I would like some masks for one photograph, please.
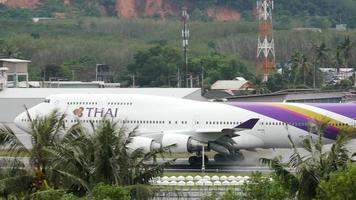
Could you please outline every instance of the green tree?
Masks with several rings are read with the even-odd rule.
[[[5,126],[0,127],[0,145],[10,147],[6,150],[14,156],[19,156],[25,153],[30,155],[30,164],[33,169],[33,173],[36,179],[35,181],[35,185],[38,191],[39,190],[48,188],[47,175],[47,170],[51,170],[50,166],[52,161],[47,149],[53,147],[57,143],[59,139],[59,135],[64,129],[64,120],[65,116],[60,114],[56,111],[53,111],[47,116],[33,118],[28,113],[28,119],[30,122],[30,132],[32,147],[27,149],[24,144],[20,141],[16,134],[9,128]]]
[[[268,199],[272,200],[287,199],[292,199],[290,194],[289,194],[288,190],[286,190],[280,182],[276,181],[273,180],[268,177],[263,176],[261,172],[257,172],[253,173],[248,183],[245,183],[241,189],[243,199],[248,200],[259,200]]]
[[[322,200],[322,199],[345,200],[349,200],[356,199],[356,194],[354,190],[355,190],[356,186],[356,164],[350,163],[349,163],[347,168],[345,169],[336,171],[331,173],[329,179],[325,180],[322,180],[318,189],[317,198],[318,199]]]
[[[94,198],[99,200],[100,199],[120,200],[130,200],[130,192],[126,189],[122,187],[109,185],[106,185],[102,183],[100,183],[95,186],[93,190],[93,194]]]
[[[270,92],[269,88],[268,87],[268,83],[262,80],[264,79],[260,76],[255,76],[252,82],[253,82],[253,83],[255,87],[256,94],[264,94]]]
[[[19,48],[3,40],[0,40],[0,58],[19,58],[23,57],[21,56],[22,54]]]
[[[231,80],[236,77],[243,77],[247,79],[252,78],[252,74],[248,71],[246,66],[238,60],[234,58],[230,58],[221,54],[217,53],[212,53],[212,54],[199,57],[191,59],[189,63],[190,71],[195,74],[199,74],[204,73],[204,86],[208,86],[212,84],[218,80]]]
[[[310,64],[305,54],[298,52],[296,52],[292,57],[291,59],[292,69],[294,76],[294,86],[296,87],[297,84],[301,82],[298,80],[302,79],[303,80],[302,84],[305,86],[307,86],[307,80],[309,79],[309,75],[311,74]]]
[[[71,77],[71,71],[69,67],[70,66],[64,65],[65,66],[61,66],[54,64],[47,64],[47,65],[43,67],[41,74],[42,74],[42,79],[46,81],[50,80],[52,78],[65,79],[69,80]]]
[[[281,91],[279,90],[288,89],[290,86],[290,79],[288,79],[289,71],[288,69],[288,72],[283,71],[282,73],[276,73],[269,77],[269,78],[266,84],[267,86],[267,90],[264,91],[268,92],[270,91],[272,92]],[[256,88],[256,92],[257,94],[257,90]],[[260,87],[259,90],[261,90]],[[256,82],[258,83],[260,82]],[[256,84],[258,85],[260,84]]]
[[[322,42],[320,45],[314,46],[314,52],[315,56],[313,74],[313,87],[316,88],[317,82],[317,72],[319,72],[319,68],[324,67],[325,67],[325,64],[328,57],[328,52],[331,50],[326,46],[325,42]]]
[[[77,188],[77,190],[91,194],[95,185],[99,183],[110,184],[118,186],[122,186],[142,184],[147,184],[152,177],[158,176],[163,172],[163,168],[167,166],[170,162],[159,164],[152,166],[144,163],[145,160],[154,159],[158,152],[156,151],[145,154],[139,149],[129,153],[127,147],[135,133],[128,134],[127,130],[123,127],[119,127],[117,123],[109,120],[102,120],[102,122],[93,127],[93,131],[90,131],[90,134],[80,126],[75,127],[69,132],[65,134],[63,140],[53,149],[52,154],[54,156],[53,165],[54,170],[60,174],[68,180],[67,187],[72,188]]]
[[[236,194],[236,191],[229,189],[231,190],[229,190],[223,194],[220,200],[237,200],[242,198],[240,196]]]
[[[175,78],[177,71],[178,67],[181,67],[182,60],[181,53],[175,49],[165,46],[155,46],[147,50],[143,50],[138,52],[134,57],[134,62],[127,67],[130,75],[136,75],[137,84],[141,86],[152,87],[165,86],[169,85],[170,80]]]
[[[344,68],[348,68],[349,66],[349,62],[351,55],[352,48],[353,46],[352,42],[350,38],[350,36],[346,36],[342,42],[338,45],[337,49],[340,51],[342,59],[342,65]]]
[[[303,148],[309,153],[306,156],[302,155],[296,147],[290,136],[288,136],[294,152],[287,163],[283,163],[280,158],[269,159],[261,158],[261,162],[270,166],[275,171],[277,180],[281,182],[283,186],[299,199],[311,199],[315,198],[317,189],[318,189],[320,181],[329,179],[331,173],[340,170],[345,169],[351,158],[346,145],[350,139],[350,135],[344,134],[339,135],[336,141],[332,146],[330,151],[323,151],[323,130],[327,127],[327,123],[325,124],[315,126],[313,132],[318,134],[318,139],[315,141],[312,137],[311,133],[307,138],[303,140]],[[291,172],[289,168],[296,173]]]

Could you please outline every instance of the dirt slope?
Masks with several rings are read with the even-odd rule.
[[[180,9],[175,1],[176,0],[117,0],[115,8],[119,16],[124,18],[147,17],[151,17],[157,14],[163,18],[174,14],[179,15],[180,13]],[[212,17],[219,21],[239,20],[241,16],[240,13],[236,10],[224,7],[211,7],[206,10],[208,16]],[[0,0],[0,2],[12,7],[31,8],[35,8],[40,2],[40,0]],[[63,0],[63,2],[66,6],[70,6],[75,0]],[[192,11],[194,8],[194,3],[190,1],[188,10]]]

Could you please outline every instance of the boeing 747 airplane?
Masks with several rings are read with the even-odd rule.
[[[217,152],[214,158],[217,162],[229,160],[238,160],[242,158],[241,149],[272,148],[290,148],[289,134],[297,146],[301,145],[304,138],[310,134],[317,123],[327,123],[324,133],[324,143],[332,143],[340,132],[355,126],[356,112],[356,104],[312,104],[290,103],[239,103],[231,102],[225,103],[205,102],[158,96],[123,94],[109,94],[105,95],[99,94],[62,94],[49,97],[43,102],[27,110],[32,118],[45,115],[56,109],[67,116],[65,122],[68,126],[80,123],[89,129],[92,123],[97,124],[105,118],[114,120],[131,130],[136,128],[137,133],[129,147],[133,149],[141,148],[147,152],[166,146],[174,145],[170,151],[178,153],[195,153],[196,155],[190,157],[188,161],[192,164],[198,163],[201,158],[202,144],[207,151],[211,150]],[[28,132],[30,121],[26,112],[25,112],[16,117],[15,125]],[[311,137],[317,138],[315,130]]]

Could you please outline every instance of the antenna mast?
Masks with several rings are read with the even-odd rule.
[[[274,4],[273,0],[257,0],[257,13],[259,21],[259,30],[260,30],[258,38],[257,57],[257,71],[263,74],[263,81],[268,81],[268,77],[275,69],[275,51],[273,34],[272,15],[272,11],[274,8]]]
[[[190,33],[188,27],[187,21],[189,20],[189,15],[187,9],[188,8],[184,5],[182,9],[182,20],[183,24],[182,35],[183,41],[182,46],[183,44],[184,58],[185,75],[186,81],[186,86],[188,89],[189,85],[188,76],[189,75],[188,68],[188,38],[190,37]],[[189,80],[192,82],[192,79]]]

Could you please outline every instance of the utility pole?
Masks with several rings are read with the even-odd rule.
[[[135,86],[135,75],[130,76],[132,77],[132,88],[136,87]]]
[[[186,87],[190,86],[189,85],[188,80],[189,77],[188,76],[189,71],[188,73],[188,38],[190,37],[190,33],[188,27],[187,21],[189,20],[189,15],[186,6],[183,6],[182,11],[182,18],[183,24],[182,35],[183,41],[182,46],[183,44],[184,58],[185,75],[186,83]]]
[[[180,76],[181,78],[180,72],[180,68],[181,67],[177,66],[177,88],[180,88],[181,86],[181,81]]]
[[[260,30],[258,38],[257,57],[257,70],[263,73],[263,80],[264,82],[268,81],[268,77],[271,72],[275,70],[275,51],[273,34],[272,17],[272,11],[274,8],[274,4],[273,0],[257,0],[257,11],[259,22],[259,30]]]

